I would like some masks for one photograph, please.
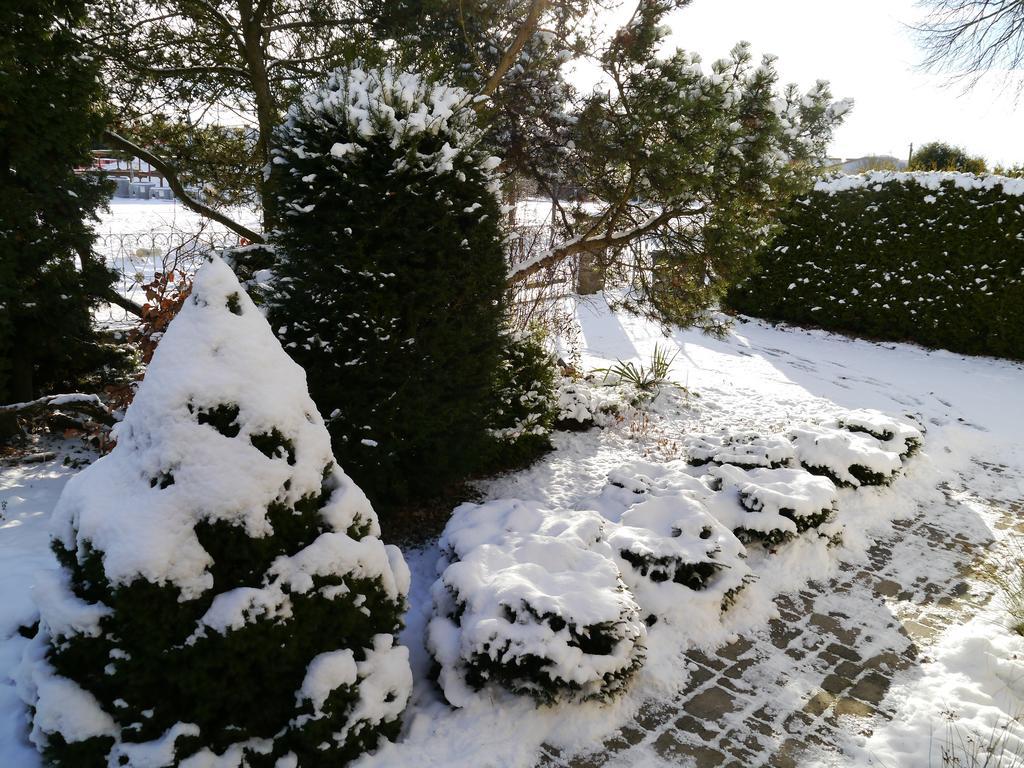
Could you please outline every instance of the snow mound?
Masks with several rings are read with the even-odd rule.
[[[720,464],[730,464],[744,468],[764,467],[777,468],[790,465],[796,458],[792,444],[781,436],[764,436],[751,432],[739,432],[693,438],[685,448],[691,465],[702,466],[709,463]]]
[[[810,472],[828,477],[838,485],[853,487],[889,484],[903,465],[900,453],[867,432],[855,432],[823,424],[819,425],[807,425],[791,429],[788,435],[794,446],[798,460]]]
[[[622,514],[621,523],[613,529],[608,538],[625,581],[633,591],[650,625],[660,619],[672,624],[690,621],[699,609],[710,607],[717,611],[728,608],[735,596],[753,577],[743,560],[745,554],[744,547],[730,531],[711,515],[706,506],[693,494],[683,493],[656,496],[640,501]]]
[[[606,521],[593,512],[549,510],[533,502],[506,499],[481,504],[465,504],[456,509],[440,541],[447,557],[440,577],[432,588],[435,614],[428,627],[428,648],[440,667],[439,683],[450,704],[463,707],[476,699],[476,692],[493,683],[546,704],[609,697],[621,692],[644,660],[646,632],[638,606],[622,582],[605,537]]]
[[[910,457],[923,445],[924,429],[918,425],[907,420],[901,420],[872,409],[861,409],[845,413],[827,425],[845,429],[852,432],[862,432],[870,435],[883,443],[886,450],[894,451],[903,459]]]
[[[595,386],[584,380],[567,380],[560,383],[556,393],[556,406],[555,429],[570,431],[584,431],[595,426],[603,427],[615,422],[616,415],[620,413],[624,405],[621,395],[612,387]]]
[[[721,520],[745,543],[758,541],[770,547],[783,543],[808,530],[818,529],[832,518],[838,498],[837,488],[829,478],[812,474],[804,469],[777,468],[758,468],[747,470],[730,464],[711,468],[711,475],[719,481],[723,494],[738,500],[738,505],[716,505]],[[827,535],[835,535],[830,530]]]

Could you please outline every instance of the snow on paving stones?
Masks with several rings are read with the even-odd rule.
[[[845,527],[839,548],[813,534],[800,535],[774,552],[749,546],[746,566],[761,578],[745,587],[731,611],[697,612],[688,624],[655,623],[648,631],[648,658],[631,689],[612,703],[536,708],[531,700],[492,689],[461,709],[452,709],[430,681],[430,656],[423,644],[439,550],[436,545],[405,553],[412,572],[411,605],[401,642],[409,647],[416,682],[401,741],[359,761],[361,768],[417,764],[445,766],[657,766],[686,764],[885,766],[915,768],[927,762],[927,728],[942,732],[942,710],[958,703],[973,728],[983,730],[1024,710],[1024,694],[1008,681],[1024,679],[1018,639],[996,624],[999,608],[984,603],[965,570],[989,540],[1007,535],[1019,521],[1007,512],[1024,494],[1024,410],[1020,406],[1024,369],[1020,364],[891,344],[881,345],[823,333],[743,322],[723,341],[679,330],[669,340],[679,351],[671,376],[698,396],[667,389],[648,406],[648,425],[630,417],[602,429],[553,435],[557,451],[527,471],[489,480],[481,486],[487,499],[517,498],[550,508],[592,510],[614,522],[643,501],[689,492],[720,517],[709,484],[713,467],[689,467],[687,445],[696,437],[745,431],[772,437],[811,423],[835,429],[878,425],[849,414],[867,408],[887,415],[918,414],[928,430],[927,441],[887,487],[839,488],[835,524]],[[0,529],[0,586],[31,572],[30,561],[51,565],[43,528],[57,490],[32,496],[6,482],[14,472],[30,474],[51,489],[66,480],[69,471],[45,465],[3,471],[0,492],[23,498],[19,527]],[[617,359],[643,361],[666,339],[641,319],[615,315],[590,300],[578,306],[584,369],[606,366]],[[0,764],[36,768],[40,760],[17,736],[25,721],[8,687],[0,686]],[[0,676],[7,673],[26,640],[7,631],[0,643]],[[977,618],[957,632],[959,610]],[[906,452],[892,442],[879,448],[899,456]],[[0,627],[14,625],[2,609]]]

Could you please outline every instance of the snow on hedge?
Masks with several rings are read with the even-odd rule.
[[[924,429],[919,425],[908,420],[902,420],[872,409],[861,409],[844,413],[829,423],[852,432],[864,432],[882,442],[885,449],[896,452],[903,460],[915,453],[923,443]]]
[[[800,463],[810,472],[826,476],[839,485],[858,487],[862,485],[879,485],[889,483],[903,465],[898,451],[888,450],[883,442],[865,432],[852,432],[842,428],[823,425],[806,425],[792,428],[788,434],[793,443]]]
[[[739,312],[772,321],[781,321],[879,340],[908,341],[956,352],[1024,359],[1024,179],[956,173],[875,173],[821,180],[807,195],[796,199],[780,218],[780,227],[770,245],[756,257],[760,269],[730,289],[725,302]]]
[[[456,509],[440,541],[447,555],[441,575],[432,588],[436,614],[428,626],[428,647],[439,667],[439,683],[449,703],[465,707],[483,688],[494,684],[545,703],[610,697],[622,690],[644,659],[646,632],[637,604],[623,584],[605,536],[606,523],[597,513],[547,509],[536,503],[516,500],[501,500],[480,504],[465,504]]]
[[[946,183],[952,183],[956,188],[970,191],[977,190],[987,190],[999,188],[1003,194],[1011,196],[1024,196],[1024,179],[987,174],[982,176],[971,173],[933,171],[919,172],[871,171],[867,173],[852,175],[838,175],[819,180],[814,187],[814,191],[832,194],[856,189],[873,188],[891,182],[896,182],[915,185],[929,191],[940,191]]]
[[[747,432],[729,433],[694,438],[685,446],[690,463],[695,466],[701,466],[709,463],[722,464],[732,464],[743,468],[766,467],[777,468],[790,465],[796,458],[792,444],[782,436],[763,436],[757,433]]]
[[[116,448],[69,481],[53,512],[53,545],[63,569],[40,575],[35,592],[41,622],[19,672],[19,691],[32,712],[32,741],[58,766],[208,764],[234,768],[260,753],[287,761],[315,754],[344,762],[396,732],[412,686],[407,650],[394,645],[411,578],[399,550],[380,541],[377,519],[365,496],[335,463],[325,424],[308,394],[303,370],[289,359],[227,265],[213,257],[196,275],[192,294],[166,332],[134,400],[115,432]]]
[[[833,516],[838,498],[836,485],[828,478],[814,475],[803,469],[773,468],[757,468],[749,470],[727,464],[710,468],[711,475],[719,481],[722,492],[737,500],[739,504],[715,506],[721,520],[745,543],[758,541],[768,546],[775,546],[811,529],[818,529]],[[839,532],[830,530],[826,535],[834,536]]]

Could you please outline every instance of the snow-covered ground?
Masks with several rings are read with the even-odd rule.
[[[98,222],[94,228],[99,236],[111,234],[161,234],[171,232],[194,232],[204,228],[211,232],[227,232],[225,227],[202,217],[175,200],[171,201],[112,198],[109,204],[109,210],[100,212]],[[241,223],[249,226],[258,225],[258,218],[252,210],[245,208],[236,208],[224,212]]]
[[[405,554],[414,574],[404,642],[409,645],[417,684],[401,740],[360,761],[360,766],[530,766],[544,742],[567,750],[593,748],[638,712],[645,700],[668,697],[691,673],[681,654],[692,644],[713,647],[764,626],[775,610],[771,596],[835,575],[841,560],[862,561],[874,538],[892,534],[892,521],[943,505],[939,484],[956,474],[971,476],[977,459],[1003,466],[998,487],[979,488],[977,493],[1024,499],[1024,365],[926,350],[909,345],[876,344],[823,333],[743,322],[721,342],[692,331],[677,331],[667,338],[646,321],[612,313],[599,298],[575,306],[584,370],[622,359],[648,364],[656,343],[678,352],[671,377],[690,392],[668,388],[649,408],[603,430],[555,435],[557,450],[531,469],[487,481],[482,487],[487,499],[521,498],[550,507],[574,508],[599,493],[614,470],[642,471],[681,457],[685,440],[724,428],[782,434],[793,425],[848,409],[873,408],[896,415],[912,413],[928,428],[922,453],[908,461],[905,473],[889,487],[839,490],[839,521],[847,525],[842,547],[829,549],[822,539],[800,538],[771,555],[752,553],[748,565],[761,579],[746,590],[725,618],[650,635],[647,662],[627,695],[610,705],[587,703],[537,709],[532,702],[494,691],[460,709],[449,708],[429,679],[430,660],[422,639],[433,608],[429,589],[437,576],[438,548],[430,545]],[[1007,631],[996,600],[968,624],[945,633],[930,651],[931,659],[912,675],[896,676],[888,693],[903,720],[876,729],[869,742],[854,743],[842,765],[920,766],[929,763],[917,750],[951,704],[962,704],[970,727],[983,733],[1024,712],[1024,640]],[[62,486],[75,471],[62,466],[58,461],[0,470],[0,610],[0,766],[35,768],[41,763],[24,738],[25,718],[9,678],[26,641],[16,630],[36,616],[29,592],[33,570],[54,564],[46,545],[48,517]],[[911,583],[921,574],[895,562],[896,581]],[[663,765],[655,756],[642,753],[628,765]],[[851,605],[850,621],[858,622],[857,605]],[[767,703],[777,692],[765,689],[762,696]]]

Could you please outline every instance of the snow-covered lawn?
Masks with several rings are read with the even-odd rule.
[[[404,641],[410,649],[417,684],[401,741],[359,761],[361,766],[531,766],[538,761],[542,743],[562,748],[562,765],[574,749],[593,749],[643,711],[645,701],[670,701],[698,672],[684,654],[698,647],[707,650],[761,632],[780,612],[772,597],[839,577],[849,562],[870,570],[869,551],[877,539],[894,536],[893,520],[940,520],[950,508],[940,487],[967,478],[973,499],[1024,500],[1024,365],[984,358],[970,358],[903,345],[869,343],[832,335],[744,322],[721,342],[691,331],[675,331],[668,340],[646,321],[609,312],[601,299],[590,299],[576,306],[584,370],[605,366],[617,359],[648,363],[656,343],[678,352],[671,377],[688,390],[668,388],[648,407],[602,429],[555,435],[556,451],[532,468],[483,483],[486,500],[523,499],[528,509],[598,510],[607,516],[612,497],[643,476],[663,491],[684,492],[701,468],[686,468],[685,460],[696,438],[741,432],[783,436],[800,425],[867,408],[898,416],[911,413],[927,430],[923,447],[889,486],[837,489],[786,475],[720,473],[723,486],[748,488],[769,511],[780,481],[798,484],[808,514],[836,499],[837,516],[829,525],[843,528],[840,547],[808,530],[772,552],[752,545],[744,566],[757,577],[724,615],[714,605],[698,605],[648,627],[646,659],[627,694],[608,705],[593,701],[537,708],[533,700],[491,688],[461,700],[462,708],[452,709],[430,678],[431,659],[425,644],[440,551],[436,543],[405,554],[414,574]],[[1024,711],[1024,640],[1007,631],[996,599],[965,624],[942,631],[928,650],[931,660],[894,673],[885,699],[898,718],[837,746],[847,755],[825,765],[927,766],[930,734],[943,728],[942,711],[957,710],[965,726],[983,734]],[[47,548],[47,522],[54,502],[73,471],[62,466],[55,463],[0,469],[0,502],[6,502],[0,535],[0,766],[35,768],[40,760],[24,740],[25,718],[9,678],[26,641],[17,628],[35,619],[29,592],[33,570],[55,563]],[[618,512],[637,547],[665,521],[657,493],[650,508]],[[838,592],[828,599],[861,634],[864,645],[876,619],[864,603]],[[887,577],[908,588],[926,574],[929,565],[893,558]],[[974,537],[1006,538],[980,504],[974,517],[948,521],[973,527]],[[611,765],[668,765],[663,754],[641,743]],[[765,705],[785,696],[767,686],[755,694]],[[523,547],[537,544],[529,537],[556,535],[540,526],[524,534]],[[489,567],[490,562],[467,553],[466,569]],[[759,445],[768,462],[779,444]],[[1000,467],[998,474],[979,470],[979,461]],[[636,590],[638,602],[663,597]],[[587,571],[585,582],[601,582],[598,571]],[[585,531],[593,519],[582,516],[577,531]],[[574,545],[559,533],[558,546]],[[700,445],[719,449],[714,438]]]
[[[110,234],[158,235],[170,232],[194,232],[203,228],[212,232],[226,232],[226,227],[203,217],[189,209],[176,200],[169,201],[113,198],[109,204],[109,210],[101,212],[95,230],[100,237]],[[224,212],[245,226],[258,226],[258,216],[249,208],[233,208]]]

